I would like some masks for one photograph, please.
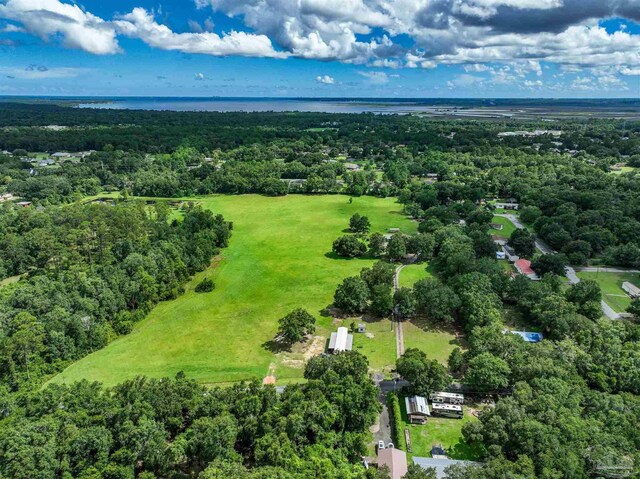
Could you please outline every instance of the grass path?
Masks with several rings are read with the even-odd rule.
[[[181,370],[204,384],[224,383],[266,376],[272,362],[276,364],[275,373],[279,383],[301,379],[305,348],[295,348],[293,352],[274,352],[269,344],[277,329],[277,320],[296,307],[307,308],[318,320],[318,335],[327,336],[335,327],[330,317],[321,317],[321,311],[332,302],[333,292],[343,278],[355,274],[373,261],[336,259],[330,253],[332,242],[348,224],[349,217],[356,212],[369,216],[373,232],[399,226],[405,234],[415,232],[416,224],[403,216],[396,200],[367,197],[355,198],[351,204],[346,196],[310,196],[294,195],[272,198],[246,194],[242,196],[213,196],[199,199],[204,206],[234,222],[233,236],[216,269],[197,275],[181,298],[158,305],[129,335],[119,338],[106,347],[75,363],[52,380],[58,382],[68,382],[84,378],[111,384],[143,374],[153,377],[171,376]],[[204,274],[212,274],[217,288],[212,293],[196,294],[192,288]]]

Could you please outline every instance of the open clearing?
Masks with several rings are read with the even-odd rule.
[[[399,280],[400,287],[412,287],[419,280],[433,277],[433,270],[432,266],[425,263],[413,264],[407,265],[400,271]]]
[[[516,228],[511,221],[507,218],[499,216],[494,216],[491,221],[493,223],[503,225],[503,227],[501,230],[490,228],[489,234],[502,236],[510,239],[512,233],[514,232]]]
[[[580,279],[587,280],[595,280],[599,284],[602,291],[602,299],[605,301],[618,313],[625,312],[632,301],[622,288],[622,283],[628,281],[640,287],[640,275],[633,273],[588,272],[578,272],[577,274]]]
[[[321,311],[331,303],[336,286],[347,276],[357,274],[361,268],[373,264],[372,260],[357,259],[353,260],[338,259],[330,254],[332,242],[347,227],[350,216],[357,212],[369,217],[373,231],[383,232],[396,226],[406,233],[415,233],[416,224],[401,214],[401,208],[394,198],[383,199],[368,197],[354,198],[350,204],[347,196],[309,196],[295,195],[273,198],[251,195],[239,196],[212,196],[198,199],[203,205],[234,223],[233,236],[216,267],[197,275],[180,298],[160,304],[126,336],[119,338],[106,347],[75,363],[52,380],[58,382],[70,382],[84,378],[101,381],[110,385],[142,374],[152,377],[172,376],[179,371],[205,384],[225,383],[266,376],[272,363],[279,384],[301,379],[304,356],[311,345],[297,346],[290,352],[278,352],[271,342],[276,332],[278,319],[297,307],[304,307],[318,319],[316,335],[326,336],[336,327],[331,317],[321,315]],[[367,345],[362,337],[356,340],[356,347],[371,355],[372,366],[382,368],[387,360],[393,365],[396,345],[381,333],[390,324],[382,322],[376,327],[369,325],[375,338]],[[197,294],[192,290],[204,275],[212,275],[217,288],[211,293]]]

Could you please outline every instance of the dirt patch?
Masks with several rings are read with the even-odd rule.
[[[326,339],[322,336],[314,336],[313,339],[304,350],[303,354],[305,361],[307,361],[312,358],[320,354],[324,351],[325,347]]]
[[[266,385],[271,385],[276,383],[276,378],[275,373],[276,367],[274,363],[269,364],[269,369],[267,374],[263,380],[263,384]]]
[[[289,367],[300,369],[304,367],[305,361],[298,359],[284,358],[282,361],[283,364]]]

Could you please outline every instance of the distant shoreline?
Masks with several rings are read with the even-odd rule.
[[[187,112],[263,112],[356,113],[415,115],[434,118],[498,119],[541,120],[552,121],[563,118],[588,119],[596,118],[605,119],[640,120],[640,99],[629,98],[619,99],[544,99],[500,98],[492,99],[470,98],[349,98],[243,97],[12,97],[0,97],[0,102],[36,104],[47,104],[88,109],[102,109]]]

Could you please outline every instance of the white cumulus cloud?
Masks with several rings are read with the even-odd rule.
[[[334,84],[335,82],[334,78],[328,75],[324,75],[322,76],[318,76],[314,79],[318,82],[323,84],[330,85]]]

